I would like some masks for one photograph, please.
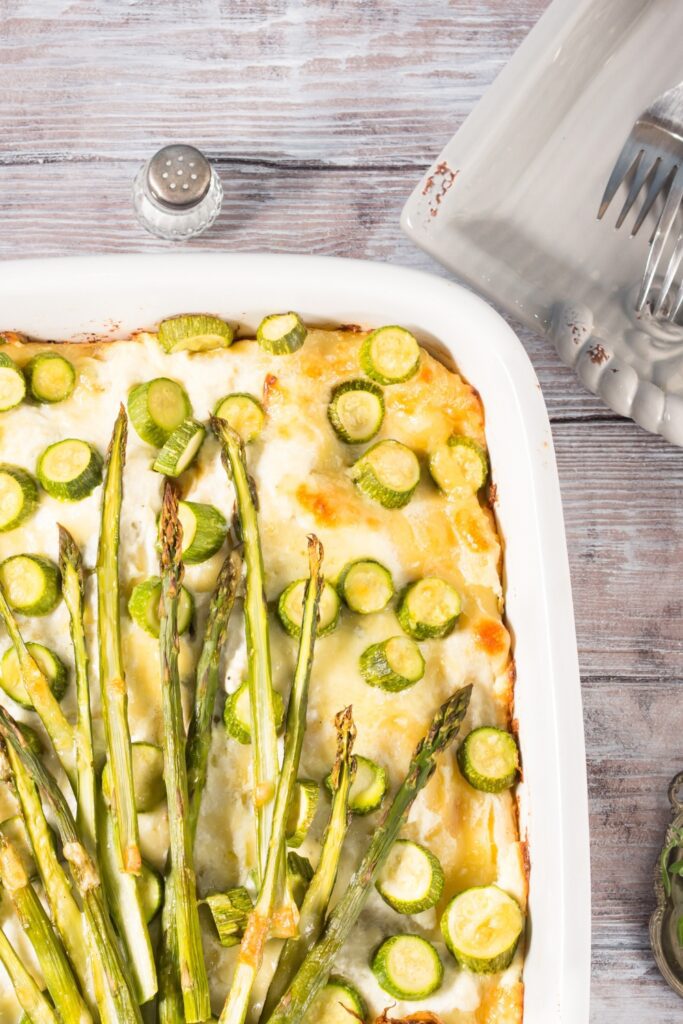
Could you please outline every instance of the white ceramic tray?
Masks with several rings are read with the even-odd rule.
[[[595,217],[609,174],[636,117],[658,95],[682,78],[683,3],[679,0],[555,0],[529,36],[414,191],[403,212],[403,228],[419,244],[475,288],[529,326],[552,337],[561,356],[590,390],[600,394],[613,410],[683,446],[683,329],[661,330],[631,312],[646,260],[650,233],[647,222],[635,238],[628,236],[635,209],[620,232],[612,229],[626,193],[624,186],[601,223]],[[650,216],[650,229],[660,208],[656,205]]]
[[[533,369],[518,339],[504,321],[480,299],[458,286],[414,271],[364,262],[312,257],[191,255],[187,256],[131,256],[11,262],[0,265],[0,325],[46,339],[117,337],[177,312],[211,311],[255,328],[264,312],[294,307],[308,322],[374,325],[397,321],[410,328],[443,362],[454,363],[481,394],[486,413],[486,432],[498,496],[496,511],[505,546],[507,619],[513,633],[517,671],[515,715],[519,721],[524,774],[521,796],[521,832],[528,841],[531,865],[529,949],[525,970],[525,1024],[588,1024],[590,949],[590,894],[587,799],[582,711],[571,593],[559,488],[548,417]]]

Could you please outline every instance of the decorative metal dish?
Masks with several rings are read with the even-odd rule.
[[[665,844],[656,865],[655,874],[655,892],[658,906],[650,918],[650,941],[657,965],[663,977],[675,992],[683,998],[683,873],[683,801],[683,771],[674,777],[669,787],[669,798],[673,812],[673,819],[666,833]]]

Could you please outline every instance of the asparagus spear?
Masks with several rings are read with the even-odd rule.
[[[241,573],[242,561],[240,553],[234,549],[227,557],[219,573],[212,597],[197,670],[193,713],[189,729],[186,754],[189,798],[190,802],[188,819],[192,843],[194,841],[206,776],[211,733],[211,724],[218,684],[220,657]],[[160,1024],[183,1024],[183,1005],[179,982],[177,941],[174,925],[174,880],[172,871],[167,880],[162,918],[162,935],[159,959],[159,994],[158,1017]]]
[[[431,777],[436,768],[436,756],[456,737],[468,707],[472,686],[468,685],[458,690],[438,710],[426,735],[415,750],[408,772],[382,822],[374,832],[364,856],[345,891],[329,917],[322,937],[306,956],[291,985],[268,1020],[269,1024],[298,1024],[327,980],[336,956],[348,937],[360,914],[381,868],[385,861],[415,799]]]
[[[242,569],[241,553],[235,549],[230,552],[221,568],[211,600],[197,671],[193,713],[188,732],[187,747],[187,768],[189,799],[189,826],[194,839],[207,772],[208,755],[211,737],[211,724],[218,686],[220,657],[225,641],[228,626]]]
[[[131,982],[109,919],[96,866],[79,837],[73,816],[62,792],[39,758],[29,747],[16,723],[6,710],[0,706],[0,734],[12,749],[51,807],[62,841],[62,850],[81,900],[88,927],[88,938],[97,952],[102,965],[102,975],[112,1002],[113,1019],[118,1024],[142,1024],[140,1009],[132,993]]]
[[[70,618],[70,627],[76,672],[77,708],[76,741],[77,793],[77,827],[93,855],[96,850],[95,797],[96,784],[95,779],[88,665],[84,621],[85,577],[81,554],[71,534],[59,524],[59,561],[62,578],[62,593]]]
[[[174,917],[184,1009],[188,1024],[207,1020],[211,1014],[208,981],[203,955],[193,862],[192,837],[188,819],[188,786],[186,766],[186,742],[183,719],[178,664],[177,604],[182,574],[181,554],[182,530],[178,517],[178,503],[176,491],[171,481],[166,480],[161,515],[161,563],[162,593],[160,631],[162,708],[164,723],[164,771],[168,804]]]
[[[323,837],[319,862],[306,893],[300,912],[299,935],[285,942],[265,1000],[261,1017],[266,1022],[289,986],[303,960],[320,936],[336,879],[342,849],[348,826],[348,801],[350,789],[355,776],[356,766],[352,753],[356,732],[352,717],[352,708],[348,707],[337,714],[335,721],[337,733],[337,754],[331,778],[334,793],[328,823]]]
[[[252,483],[247,472],[244,450],[239,436],[225,421],[212,417],[211,426],[223,448],[224,463],[233,481],[236,495],[238,516],[243,540],[246,570],[245,619],[246,640],[249,664],[249,691],[252,721],[252,739],[254,794],[257,815],[258,859],[259,877],[263,880],[268,853],[273,819],[273,801],[279,770],[276,730],[272,695],[273,691],[268,619],[265,595],[265,576]]]
[[[69,1024],[92,1024],[92,1018],[79,991],[64,949],[56,936],[40,901],[29,881],[27,874],[16,850],[6,836],[0,831],[0,878],[11,900],[20,923],[33,947],[47,988],[62,1019]]]
[[[0,928],[0,961],[4,966],[12,984],[18,1002],[30,1024],[64,1024],[58,1018],[56,1013],[36,983],[33,977],[23,964],[4,933]]]
[[[28,650],[20,632],[17,623],[4,594],[0,586],[0,613],[19,660],[22,681],[52,743],[57,756],[65,771],[74,790],[76,786],[74,740],[74,729],[66,718],[51,690],[47,680]]]
[[[120,626],[119,560],[120,522],[127,429],[126,411],[121,407],[114,429],[106,461],[101,516],[101,525],[96,567],[98,596],[98,632],[102,705],[112,786],[112,811],[123,871],[139,876],[141,869],[138,826],[133,787],[131,742],[127,716],[127,692],[121,650]]]
[[[272,831],[263,881],[254,909],[250,915],[240,948],[231,988],[220,1018],[220,1024],[243,1024],[248,1010],[250,996],[262,962],[264,947],[271,931],[276,927],[280,935],[290,936],[296,933],[298,913],[285,884],[284,889],[285,902],[278,904],[282,897],[281,880],[284,876],[283,864],[284,860],[287,815],[295,785],[305,730],[308,695],[319,614],[319,605],[324,582],[321,570],[323,551],[318,539],[310,535],[308,539],[310,576],[305,589],[302,625],[297,662],[287,713],[285,751],[275,799]]]

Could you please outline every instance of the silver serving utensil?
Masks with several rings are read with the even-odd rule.
[[[683,917],[683,875],[676,873],[672,875],[669,869],[675,861],[683,857],[683,771],[674,777],[669,787],[669,798],[673,812],[673,819],[667,831],[664,847],[655,867],[655,892],[657,899],[657,908],[651,916],[649,928],[651,945],[657,965],[663,977],[677,994],[683,997],[683,942],[682,925]],[[669,879],[669,883],[665,884],[664,871]]]
[[[645,187],[644,197],[631,231],[632,236],[638,233],[659,194],[666,190],[666,200],[654,232],[643,279],[636,303],[636,311],[640,313],[646,306],[659,318],[673,320],[683,300],[683,290],[669,306],[666,301],[683,256],[683,239],[679,238],[666,272],[663,286],[658,290],[653,286],[669,238],[679,213],[683,196],[683,81],[656,99],[636,121],[613,169],[598,211],[598,219],[602,218],[619,188],[628,176],[632,175],[628,193],[615,225],[619,229]]]

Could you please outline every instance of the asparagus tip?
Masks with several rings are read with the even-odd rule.
[[[356,763],[355,758],[350,757],[356,737],[357,730],[352,715],[352,706],[349,705],[335,715],[335,726],[337,734],[337,748],[335,761],[331,775],[331,783],[334,791],[338,788],[342,765],[348,757],[351,773],[355,776]]]

